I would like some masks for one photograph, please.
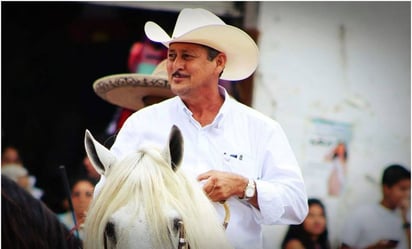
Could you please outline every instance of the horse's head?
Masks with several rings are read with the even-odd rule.
[[[165,147],[159,150],[151,147],[145,147],[119,160],[106,148],[95,140],[90,133],[86,130],[85,143],[87,154],[98,172],[106,177],[106,181],[99,194],[93,201],[90,207],[85,224],[85,249],[116,248],[139,248],[143,249],[154,248],[178,248],[180,232],[184,232],[187,241],[193,249],[226,248],[231,248],[225,237],[225,233],[214,208],[203,192],[199,184],[178,169],[183,156],[183,140],[180,130],[174,125],[170,132],[169,139]],[[184,230],[180,227],[183,222]]]
[[[124,205],[113,212],[106,223],[104,232],[105,240],[105,247],[112,248],[134,248],[137,240],[138,242],[140,247],[145,248],[144,245],[148,248],[151,243],[150,238],[147,233],[150,226],[149,221],[145,216],[145,212],[136,212],[140,209],[135,205]],[[85,146],[87,154],[96,170],[100,174],[111,180],[111,169],[117,165],[122,163],[114,156],[112,152],[98,142],[87,129],[86,131],[85,138]],[[177,126],[173,126],[171,130],[168,143],[159,154],[166,164],[174,171],[178,170],[183,154],[183,139],[180,131]],[[181,219],[180,215],[169,207],[165,211],[166,218],[162,221],[169,221],[164,225],[167,225],[170,234],[170,238],[174,244],[178,245],[178,240],[177,236]],[[130,221],[130,214],[136,214],[132,224]],[[136,158],[139,162],[146,153],[140,153],[140,158]],[[124,239],[125,238],[135,238],[136,240]],[[120,166],[117,170],[121,170],[124,166]],[[138,168],[138,165],[133,166]]]

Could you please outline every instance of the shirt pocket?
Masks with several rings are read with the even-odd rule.
[[[222,162],[224,167],[227,171],[239,174],[245,177],[256,179],[257,179],[258,175],[258,168],[256,162],[256,161],[250,154],[241,152],[224,152],[222,158]]]

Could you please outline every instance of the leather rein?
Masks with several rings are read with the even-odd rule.
[[[190,249],[190,245],[187,243],[186,238],[184,226],[184,224],[182,220],[181,219],[178,223],[179,234],[179,238],[178,245],[177,249]],[[225,215],[224,219],[223,224],[224,229],[226,230],[227,227],[230,219],[230,211],[229,206],[225,200],[224,202],[220,202],[223,206],[225,211]]]

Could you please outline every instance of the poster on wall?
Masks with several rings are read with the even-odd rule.
[[[348,150],[352,135],[352,125],[348,123],[319,118],[311,118],[309,124],[309,128],[307,132],[307,137],[305,143],[305,163],[302,170],[309,196],[328,197],[340,197],[345,190],[347,167],[349,160]]]

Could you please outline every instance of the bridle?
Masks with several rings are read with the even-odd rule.
[[[179,220],[177,224],[178,225],[179,235],[179,239],[177,249],[190,249],[190,245],[187,243],[185,233],[184,224],[182,220]],[[224,229],[226,230],[227,227],[230,219],[230,211],[229,206],[226,201],[223,201],[219,203],[223,205],[225,211],[225,215],[224,219],[223,224]]]

